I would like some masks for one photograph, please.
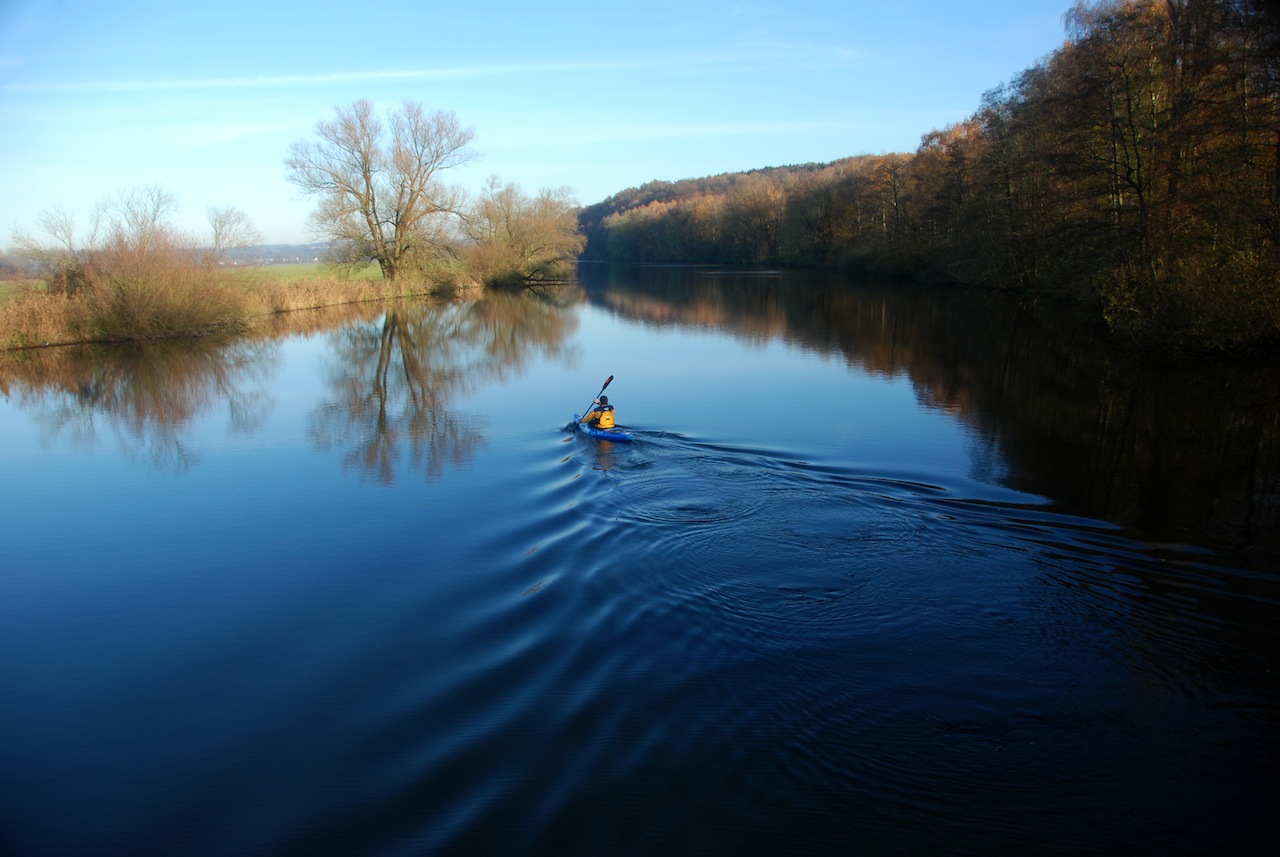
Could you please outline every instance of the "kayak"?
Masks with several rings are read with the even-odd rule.
[[[616,442],[628,442],[633,439],[633,435],[618,428],[602,429],[592,427],[580,421],[582,415],[575,413],[572,420],[579,430],[590,436],[600,439]]]

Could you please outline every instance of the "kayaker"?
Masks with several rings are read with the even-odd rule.
[[[614,409],[608,402],[608,397],[603,395],[594,400],[592,409],[579,421],[585,422],[593,428],[608,429],[614,428],[615,424]]]

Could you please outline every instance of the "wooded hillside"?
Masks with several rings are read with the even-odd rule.
[[[1272,4],[1258,0],[1110,0],[1074,6],[1067,14],[1067,39],[1061,48],[982,98],[979,111],[961,123],[925,134],[916,152],[862,157],[673,182],[654,182],[622,192],[582,211],[581,224],[589,241],[583,258],[619,261],[807,265],[900,273],[934,281],[1056,293],[1095,302],[1114,332],[1137,342],[1226,348],[1280,343],[1280,28]]]

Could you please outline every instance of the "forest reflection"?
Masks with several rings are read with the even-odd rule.
[[[1171,365],[1113,348],[1101,329],[1064,303],[972,291],[928,289],[898,282],[851,281],[848,277],[818,272],[748,272],[691,267],[583,265],[580,278],[590,301],[649,324],[712,325],[752,343],[780,339],[874,374],[908,377],[923,405],[948,411],[969,424],[979,442],[972,451],[974,471],[991,472],[993,458],[1003,458],[1000,482],[1051,499],[1073,512],[1116,522],[1157,541],[1196,543],[1222,550],[1253,566],[1272,567],[1280,558],[1280,369],[1266,363],[1217,360]]]

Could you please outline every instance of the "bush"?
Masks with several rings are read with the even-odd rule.
[[[91,254],[85,268],[85,298],[89,308],[91,333],[102,339],[163,337],[181,334],[194,334],[242,327],[245,315],[243,292],[232,284],[228,275],[202,264],[196,251],[179,246],[170,236],[161,234],[142,244],[119,239]]]

